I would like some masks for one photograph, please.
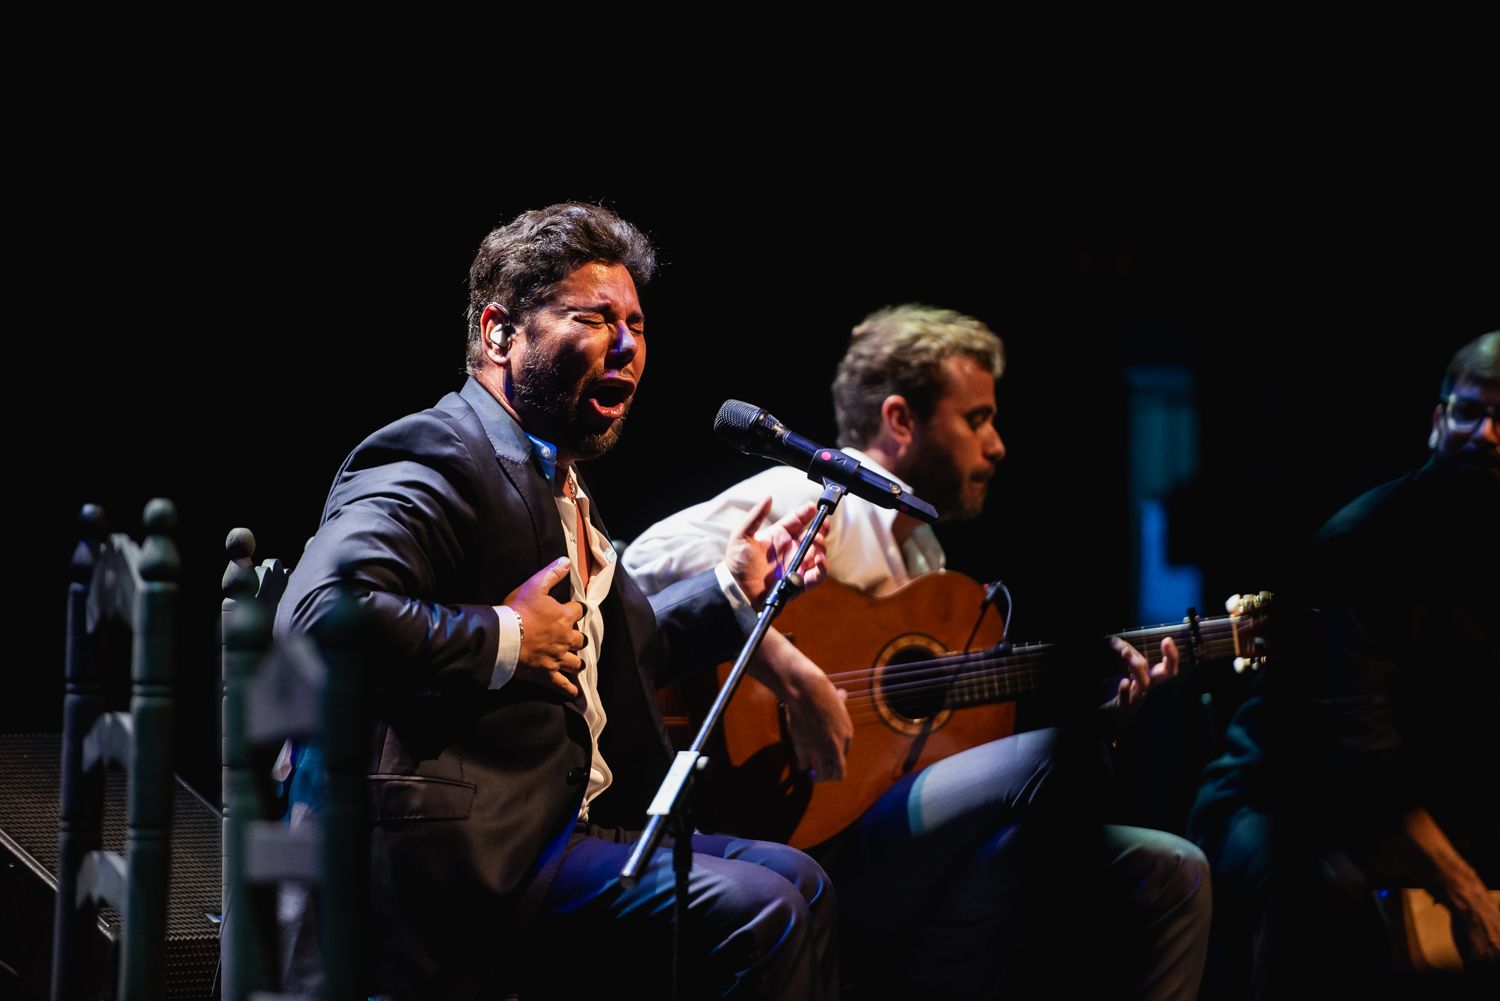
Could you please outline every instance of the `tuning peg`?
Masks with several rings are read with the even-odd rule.
[[[1247,671],[1257,672],[1266,665],[1268,658],[1264,655],[1254,657],[1236,657],[1233,662],[1233,669],[1236,674],[1243,674]]]

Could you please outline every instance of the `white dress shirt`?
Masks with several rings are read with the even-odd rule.
[[[734,485],[713,498],[668,517],[649,528],[631,544],[622,559],[627,570],[648,594],[655,594],[676,581],[705,570],[723,558],[725,542],[764,497],[773,497],[769,521],[776,521],[822,495],[822,487],[794,468],[776,465]],[[945,568],[945,555],[931,527],[919,524],[903,543],[897,541],[892,529],[897,513],[848,494],[831,515],[827,547],[829,576],[862,592],[877,595],[890,593],[920,574]],[[854,448],[842,450],[882,476],[902,482],[877,462]]]
[[[570,600],[580,602],[585,610],[578,626],[587,640],[578,655],[583,665],[577,677],[592,742],[592,763],[587,787],[578,819],[587,821],[589,804],[611,784],[612,772],[600,753],[599,738],[608,719],[598,693],[598,661],[604,638],[604,622],[601,608],[611,588],[617,563],[614,548],[589,522],[590,503],[570,465],[563,481],[553,475],[553,493],[571,564],[569,574]],[[520,651],[522,624],[514,610],[504,605],[496,607],[501,630],[490,688],[500,688],[514,677]],[[584,563],[577,536],[580,513],[587,535],[586,550],[590,555],[592,571],[585,588],[582,573]]]

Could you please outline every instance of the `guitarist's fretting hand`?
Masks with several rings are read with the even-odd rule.
[[[1151,686],[1178,674],[1179,654],[1172,637],[1165,637],[1161,642],[1162,660],[1154,665],[1149,665],[1146,657],[1129,643],[1117,636],[1111,638],[1111,645],[1119,653],[1126,668],[1126,675],[1119,680],[1117,694],[1112,703],[1121,713],[1122,723],[1134,715],[1143,703]]]

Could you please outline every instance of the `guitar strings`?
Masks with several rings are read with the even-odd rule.
[[[886,668],[881,673],[897,673],[901,681],[880,685],[877,693],[869,687],[875,676],[875,669],[829,674],[830,680],[847,692],[846,707],[852,715],[874,705],[880,700],[947,690],[963,695],[959,702],[1000,700],[1020,689],[1031,689],[1036,681],[1049,672],[1044,668],[1056,646],[1052,644],[1032,644],[999,656],[983,651],[947,654],[919,662],[921,666],[906,670]],[[1200,624],[1200,637],[1207,659],[1217,659],[1233,652],[1233,621],[1223,627],[1222,620],[1212,620]],[[1141,639],[1169,636],[1189,641],[1188,631],[1182,624],[1130,631],[1119,635]],[[861,722],[868,722],[879,716],[869,717],[861,713]]]
[[[913,669],[899,672],[907,679],[933,676],[950,677],[955,669],[962,671],[964,667],[978,668],[969,672],[971,677],[983,673],[1005,674],[1010,671],[1011,665],[1022,666],[1036,663],[1047,658],[1058,648],[1055,644],[1033,644],[1002,654],[993,654],[988,651],[977,651],[965,653],[948,653],[913,663]],[[842,682],[859,682],[867,679],[876,668],[872,667],[851,671],[828,673],[827,678],[842,686]],[[1231,649],[1217,652],[1213,648],[1226,642],[1217,637],[1203,636],[1204,644],[1208,649],[1209,659],[1217,659],[1232,650],[1232,640],[1228,642]],[[887,664],[884,670],[893,670]]]
[[[987,650],[944,653],[920,662],[923,667],[942,671],[951,666],[957,667],[977,663],[984,669],[997,664],[1003,672],[1009,662],[1020,663],[1034,662],[1037,656],[1048,654],[1058,648],[1056,644],[1039,643],[1013,648],[1004,654],[994,654]],[[1226,652],[1232,652],[1233,626],[1220,627],[1203,623],[1210,628],[1199,631],[1204,646],[1208,648],[1208,659],[1216,659]],[[1162,626],[1118,634],[1123,638],[1140,640],[1170,637],[1187,642],[1190,638],[1183,626]],[[863,668],[852,671],[828,673],[828,677],[837,683],[843,680],[862,680],[875,668]],[[1228,643],[1231,651],[1215,651],[1213,647]]]
[[[878,684],[878,692],[888,697],[897,697],[953,689],[962,702],[993,700],[1039,687],[1036,683],[1051,673],[1047,662],[1051,659],[1038,656],[1010,664],[1001,672],[984,669],[976,671],[933,669],[921,669],[893,672],[899,680]],[[878,697],[872,689],[874,672],[863,672],[858,679],[834,682],[850,694],[846,698],[847,704],[858,705],[861,700],[873,700]]]

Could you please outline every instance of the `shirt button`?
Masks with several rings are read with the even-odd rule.
[[[586,768],[579,766],[569,770],[566,777],[569,784],[575,785],[580,784],[587,778],[588,772]]]

